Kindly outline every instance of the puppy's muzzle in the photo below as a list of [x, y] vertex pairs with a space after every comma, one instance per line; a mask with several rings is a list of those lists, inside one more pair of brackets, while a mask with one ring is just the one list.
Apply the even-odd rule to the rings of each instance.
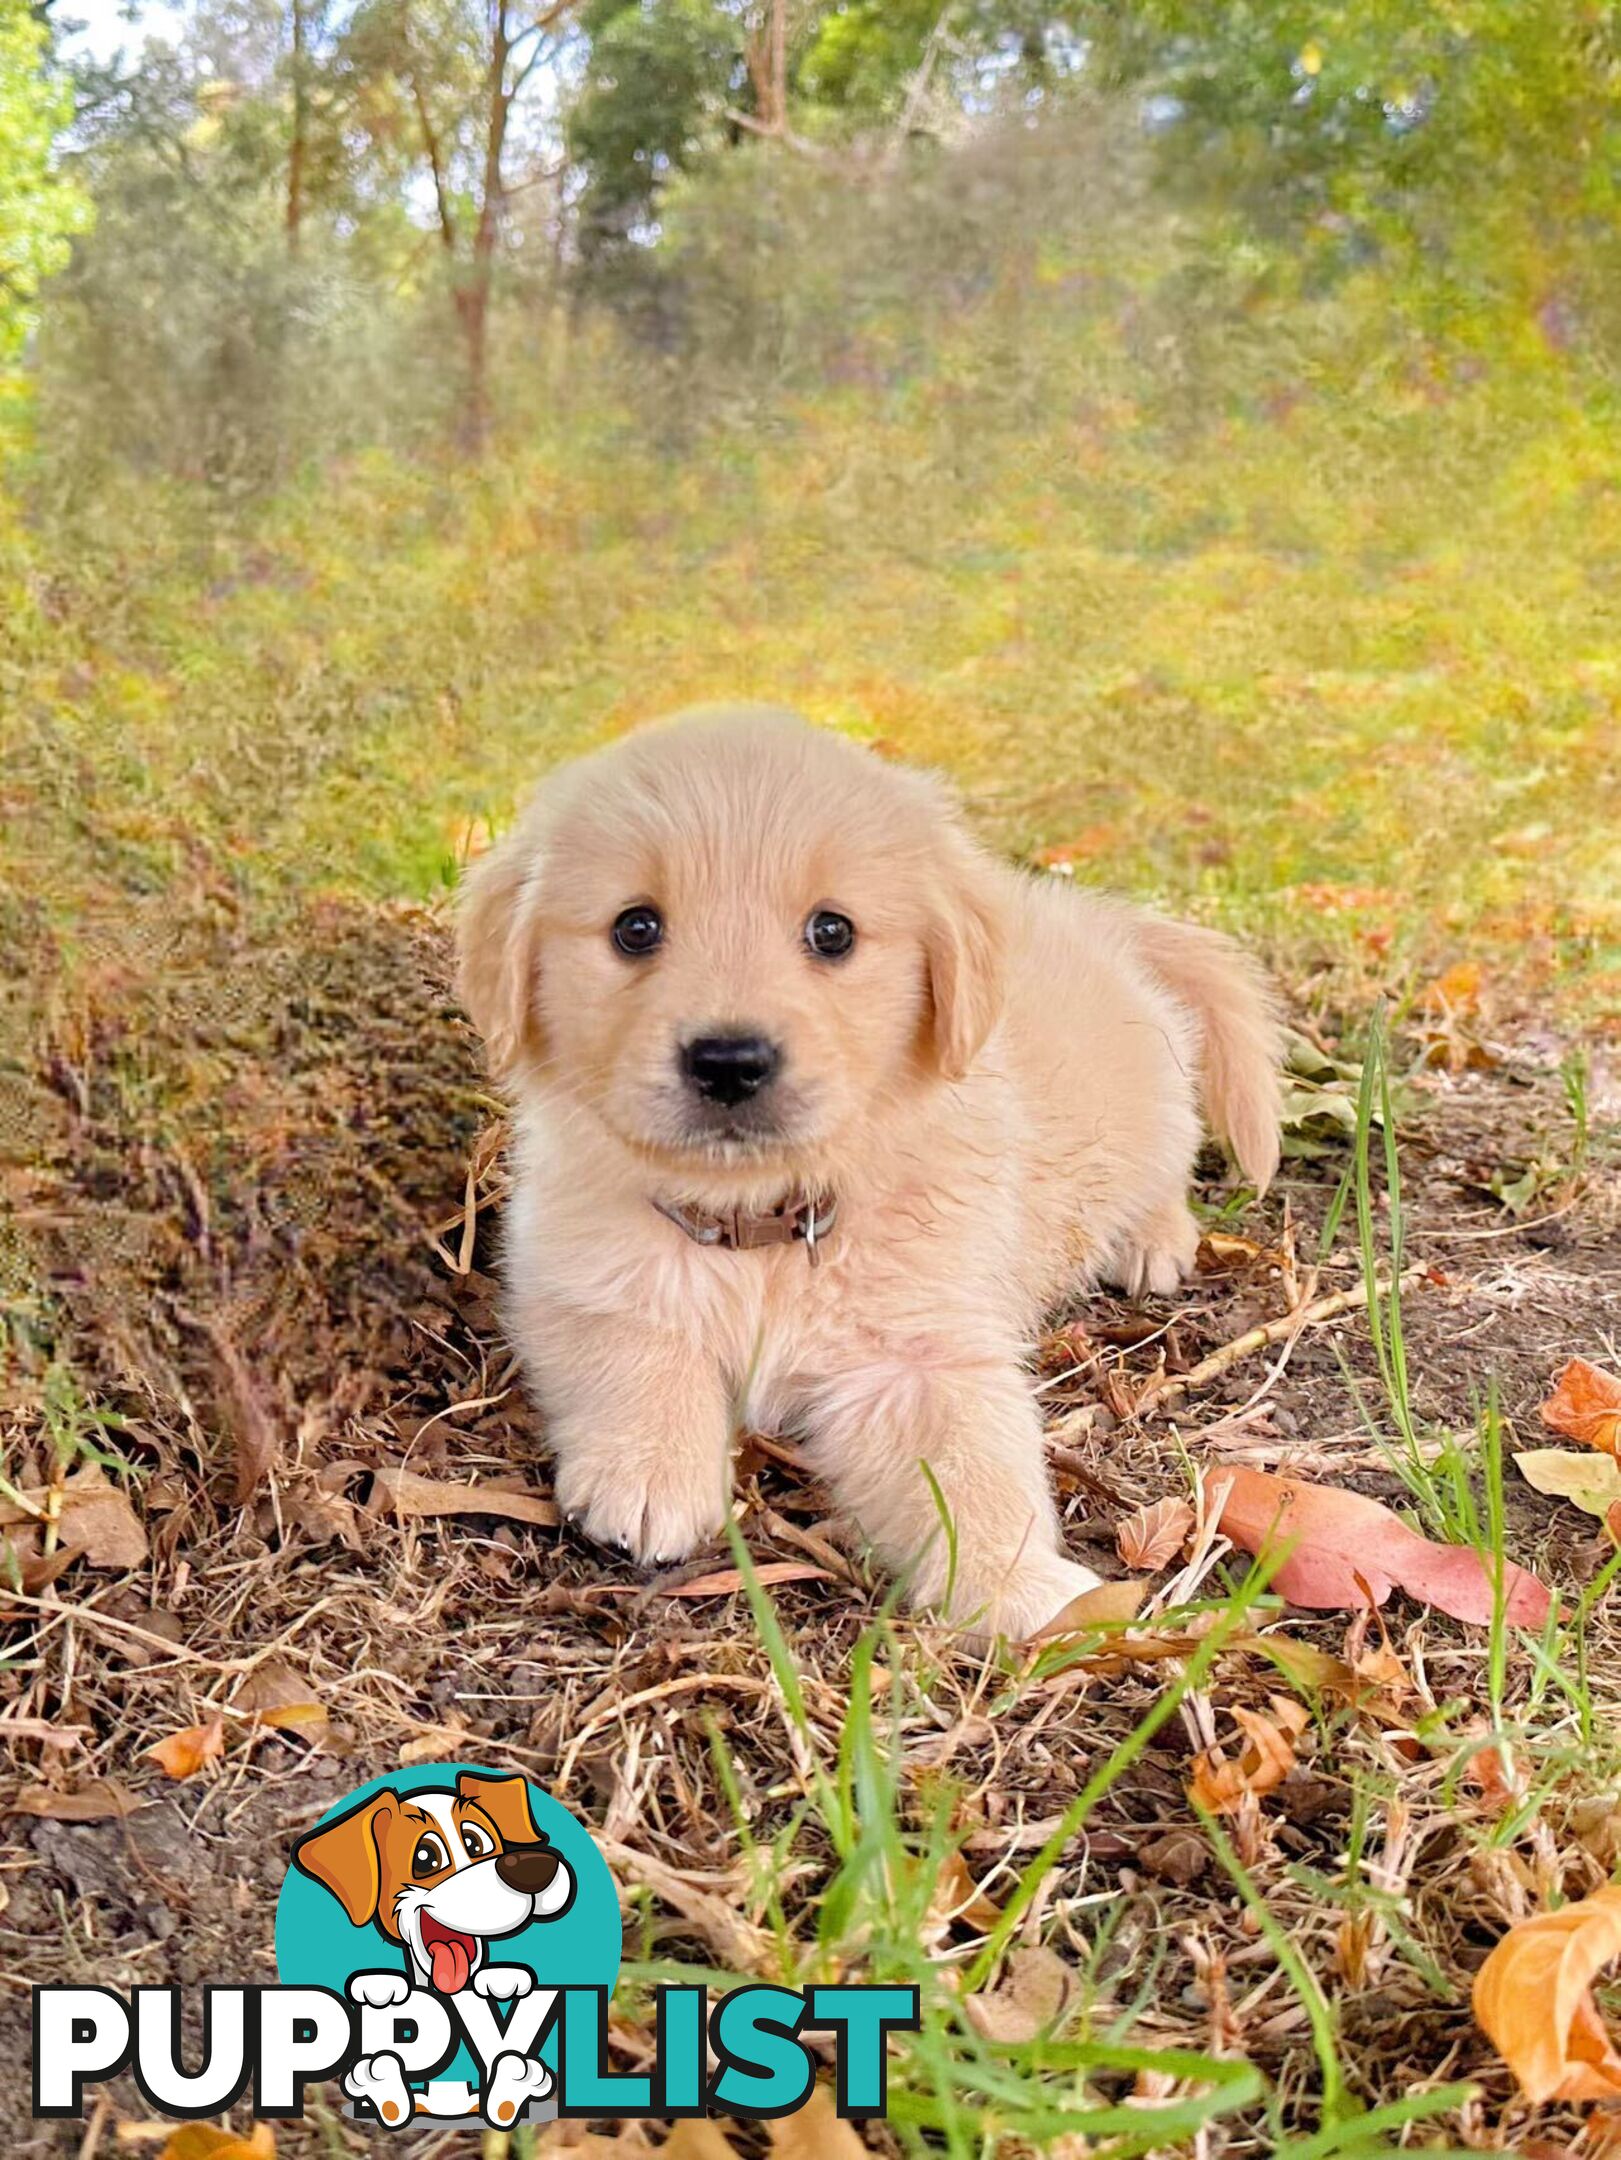
[[704, 1100], [730, 1109], [753, 1099], [774, 1080], [781, 1066], [780, 1048], [762, 1036], [734, 1033], [699, 1037], [687, 1043], [681, 1053], [681, 1068], [688, 1085]]
[[545, 1845], [509, 1847], [495, 1858], [495, 1870], [500, 1882], [523, 1895], [538, 1896], [552, 1884], [561, 1863], [557, 1853]]

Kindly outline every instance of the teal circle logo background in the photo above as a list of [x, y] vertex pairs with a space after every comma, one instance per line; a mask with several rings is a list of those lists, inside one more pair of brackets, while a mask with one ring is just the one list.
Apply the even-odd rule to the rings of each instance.
[[[618, 1895], [611, 1875], [587, 1828], [545, 1790], [526, 1780], [533, 1821], [573, 1872], [576, 1895], [566, 1912], [489, 1943], [490, 1961], [529, 1967], [540, 1987], [593, 1986], [613, 1990], [624, 1948]], [[291, 1863], [276, 1906], [275, 1935], [276, 1966], [281, 1983], [324, 1987], [342, 1995], [351, 1976], [362, 1971], [409, 1971], [407, 1953], [372, 1924], [354, 1926], [333, 1893]], [[459, 1773], [499, 1779], [513, 1773], [471, 1763], [430, 1763], [380, 1775], [341, 1797], [310, 1828], [316, 1830], [386, 1789], [407, 1795], [424, 1790], [453, 1790]], [[555, 2033], [539, 2052], [555, 2070]], [[468, 2074], [465, 2050], [448, 2075]]]

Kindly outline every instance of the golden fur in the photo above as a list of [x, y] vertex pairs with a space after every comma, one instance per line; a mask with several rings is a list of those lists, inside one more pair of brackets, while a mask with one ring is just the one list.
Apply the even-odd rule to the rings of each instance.
[[[859, 1527], [923, 1602], [941, 1602], [979, 1632], [1031, 1633], [1097, 1578], [1065, 1554], [1026, 1359], [1044, 1310], [1073, 1285], [1097, 1278], [1168, 1292], [1192, 1261], [1197, 1235], [1184, 1198], [1204, 1110], [1257, 1186], [1269, 1180], [1278, 1156], [1275, 1032], [1259, 974], [1229, 940], [1002, 866], [970, 841], [941, 785], [786, 714], [754, 708], [684, 715], [560, 770], [468, 880], [461, 918], [461, 994], [515, 1103], [514, 1182], [505, 1253], [509, 1325], [550, 1428], [560, 1505], [594, 1537], [649, 1561], [675, 1561], [715, 1535], [730, 1500], [732, 1439], [739, 1426], [794, 1431]], [[761, 1127], [703, 1128], [679, 1068], [682, 1043], [727, 1028], [763, 1035], [784, 1051]], [[800, 1245], [745, 1252], [701, 1248], [652, 1204], [769, 1208], [795, 1185], [837, 1195], [839, 1228], [816, 1270]], [[628, 961], [609, 935], [621, 909], [656, 903], [668, 928], [655, 955]], [[827, 962], [806, 949], [803, 925], [825, 906], [856, 923], [850, 956]], [[932, 1475], [954, 1522], [955, 1573], [933, 1490]]]

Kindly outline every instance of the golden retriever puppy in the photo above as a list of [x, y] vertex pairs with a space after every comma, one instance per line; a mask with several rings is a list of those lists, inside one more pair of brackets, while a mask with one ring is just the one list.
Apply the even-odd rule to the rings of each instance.
[[1204, 1113], [1261, 1188], [1278, 1161], [1276, 1040], [1262, 981], [1233, 943], [998, 864], [970, 840], [941, 785], [784, 713], [748, 707], [682, 715], [559, 770], [468, 879], [460, 919], [461, 995], [515, 1104], [514, 1185], [504, 1244], [509, 1327], [549, 1426], [559, 1504], [593, 1538], [649, 1562], [677, 1561], [717, 1534], [731, 1499], [733, 1436], [743, 1427], [796, 1433], [839, 1501], [912, 1592], [983, 1635], [1033, 1633], [1098, 1579], [1064, 1551], [1027, 1361], [1043, 1311], [1072, 1287], [1103, 1277], [1133, 1290], [1171, 1291], [1196, 1252], [1186, 1192]]

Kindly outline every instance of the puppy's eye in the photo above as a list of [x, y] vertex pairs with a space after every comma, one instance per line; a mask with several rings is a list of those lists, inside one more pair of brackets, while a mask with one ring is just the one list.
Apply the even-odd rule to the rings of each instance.
[[613, 942], [619, 951], [629, 957], [642, 957], [654, 951], [662, 941], [664, 930], [663, 918], [657, 909], [640, 903], [620, 912], [612, 927]]
[[476, 1860], [493, 1853], [495, 1849], [494, 1843], [486, 1833], [474, 1823], [462, 1825], [462, 1841], [469, 1858]]
[[419, 1838], [413, 1852], [411, 1865], [413, 1876], [421, 1879], [438, 1873], [449, 1866], [449, 1855], [443, 1840], [435, 1833], [426, 1833]]
[[816, 910], [805, 925], [805, 942], [813, 954], [822, 959], [835, 960], [847, 956], [855, 941], [855, 927], [849, 918], [833, 910]]

